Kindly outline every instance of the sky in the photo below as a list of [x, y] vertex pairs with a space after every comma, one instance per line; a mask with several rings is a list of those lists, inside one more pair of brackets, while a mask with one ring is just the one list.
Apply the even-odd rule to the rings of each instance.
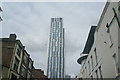
[[46, 74], [47, 68], [47, 59], [48, 51], [47, 53], [48, 47], [49, 36], [50, 28], [50, 22], [51, 18], [58, 17], [62, 17], [63, 19], [63, 26], [65, 29], [65, 53], [64, 51], [65, 57], [65, 72], [66, 74], [77, 75], [80, 71], [80, 66], [77, 62], [77, 60], [80, 56], [80, 52], [81, 54], [83, 50], [86, 42], [89, 31], [92, 25], [97, 25], [98, 22], [101, 14], [105, 5], [105, 2], [3, 2], [2, 5], [3, 11], [2, 15], [3, 19], [2, 26], [2, 36], [0, 34], [0, 37], [2, 37], [6, 38], [9, 37], [9, 34], [14, 34], [14, 32], [17, 36], [17, 39], [21, 40], [22, 44], [26, 47], [25, 48], [34, 62], [34, 64], [35, 68], [39, 68], [45, 71], [45, 75]]

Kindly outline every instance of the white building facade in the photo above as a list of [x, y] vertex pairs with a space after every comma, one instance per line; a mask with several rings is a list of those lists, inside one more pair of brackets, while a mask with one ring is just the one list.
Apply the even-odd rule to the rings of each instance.
[[[83, 56], [82, 56], [78, 59], [78, 63], [80, 63], [82, 67], [81, 66], [81, 70], [82, 78], [114, 78], [120, 79], [120, 2], [107, 2], [104, 9], [100, 19], [97, 26], [95, 30], [95, 33], [91, 35], [94, 36], [94, 41], [88, 53], [83, 53], [80, 55], [87, 54]], [[87, 48], [90, 48], [87, 46], [86, 44]], [[89, 35], [91, 34], [90, 32]]]

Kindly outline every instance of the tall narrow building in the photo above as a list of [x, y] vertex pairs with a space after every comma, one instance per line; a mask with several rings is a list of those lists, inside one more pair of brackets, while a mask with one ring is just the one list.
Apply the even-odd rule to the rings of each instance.
[[49, 42], [48, 57], [48, 61], [47, 74], [48, 78], [64, 78], [64, 33], [63, 22], [62, 18], [51, 18], [51, 22], [50, 33]]

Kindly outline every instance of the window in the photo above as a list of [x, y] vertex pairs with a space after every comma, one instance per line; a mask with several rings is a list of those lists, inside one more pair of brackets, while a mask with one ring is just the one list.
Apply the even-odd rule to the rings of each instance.
[[85, 77], [85, 70], [83, 70], [82, 75], [83, 73], [83, 77]]
[[1, 7], [0, 8], [1, 13], [3, 11]]
[[93, 59], [91, 55], [91, 61], [92, 71], [93, 69]]
[[87, 77], [87, 70], [85, 66], [85, 77]]
[[88, 64], [89, 74], [91, 70], [90, 67], [90, 62], [88, 60]]
[[113, 44], [112, 42], [112, 39], [110, 34], [108, 34], [109, 36], [109, 42], [111, 48]]
[[0, 15], [0, 21], [4, 21], [3, 20]]
[[19, 64], [19, 60], [15, 57], [14, 65], [13, 66], [13, 70], [17, 71]]
[[21, 74], [24, 78], [26, 74], [26, 69], [22, 64]]
[[96, 72], [96, 79], [98, 80], [98, 71], [96, 69], [95, 74]]
[[55, 46], [53, 46], [53, 52], [55, 52]]
[[93, 80], [93, 76], [91, 76], [91, 80]]
[[109, 38], [109, 40], [108, 40], [111, 48], [113, 44], [112, 41], [112, 39], [110, 33], [110, 27], [107, 23], [106, 27], [108, 28], [107, 33], [107, 34]]
[[96, 64], [96, 66], [98, 62], [97, 57], [96, 49], [95, 47], [94, 52], [95, 52]]
[[101, 65], [99, 68], [100, 78], [103, 78], [102, 74]]
[[118, 73], [119, 69], [118, 71], [118, 65], [117, 61], [116, 52], [113, 56], [115, 65], [116, 71], [118, 74], [119, 72]]
[[30, 60], [29, 64], [29, 68], [32, 69], [32, 62]]
[[25, 54], [23, 58], [25, 64], [29, 61], [26, 59], [28, 59], [26, 55]]
[[31, 78], [31, 74], [29, 70], [28, 72], [27, 77], [29, 80]]
[[11, 76], [11, 80], [17, 80], [17, 75], [16, 77], [13, 73]]
[[18, 57], [19, 56], [20, 56], [21, 51], [19, 47], [17, 50]]

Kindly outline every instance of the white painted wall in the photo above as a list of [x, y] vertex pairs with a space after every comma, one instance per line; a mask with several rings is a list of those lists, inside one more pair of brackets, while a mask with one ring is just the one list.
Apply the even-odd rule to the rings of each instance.
[[[117, 69], [118, 65], [120, 66], [119, 60], [120, 58], [118, 60], [118, 56], [120, 56], [120, 52], [119, 52], [118, 51], [118, 45], [120, 45], [120, 37], [118, 37], [120, 33], [120, 29], [118, 25], [117, 19], [115, 18], [114, 17], [114, 13], [112, 8], [114, 8], [118, 13], [118, 2], [111, 2], [110, 1], [109, 6], [107, 2], [108, 7], [105, 8], [103, 12], [102, 16], [99, 22], [94, 36], [95, 38], [95, 40], [90, 52], [86, 60], [84, 65], [82, 65], [82, 69], [80, 70], [83, 70], [82, 77], [85, 78], [91, 78], [89, 77], [93, 76], [93, 78], [101, 78], [100, 73], [99, 66], [101, 66], [101, 73], [103, 78], [114, 78], [116, 77], [118, 73], [117, 74]], [[109, 28], [110, 32], [109, 33], [107, 32], [108, 28], [106, 26], [108, 22], [108, 24], [112, 23], [111, 24]], [[97, 62], [96, 64], [95, 47], [96, 49], [97, 58]], [[93, 67], [92, 69], [92, 64], [91, 57], [92, 55], [93, 63]], [[115, 60], [114, 55], [116, 55], [116, 62]], [[96, 75], [96, 71], [97, 69], [97, 73]], [[117, 63], [117, 67], [116, 65]], [[90, 65], [90, 69], [89, 67]], [[119, 16], [120, 18], [120, 15]], [[112, 44], [114, 45], [111, 45]], [[119, 50], [120, 51], [120, 48]]]
[[[112, 78], [116, 77], [115, 62], [113, 56], [115, 52], [116, 56], [118, 53], [118, 26], [117, 21], [115, 18], [110, 27], [110, 33], [113, 45], [110, 49], [109, 38], [109, 36], [107, 32], [107, 28], [106, 26], [107, 22], [109, 25], [112, 20], [114, 16], [114, 12], [113, 12], [112, 8], [115, 8], [117, 12], [118, 3], [114, 2], [111, 3], [110, 3], [106, 11], [103, 19], [99, 27], [99, 29], [97, 33], [97, 39], [99, 39], [95, 42], [97, 42], [97, 48], [99, 48], [98, 53], [99, 51], [102, 56], [102, 67], [103, 77], [106, 78]], [[105, 42], [107, 43], [104, 43]]]

